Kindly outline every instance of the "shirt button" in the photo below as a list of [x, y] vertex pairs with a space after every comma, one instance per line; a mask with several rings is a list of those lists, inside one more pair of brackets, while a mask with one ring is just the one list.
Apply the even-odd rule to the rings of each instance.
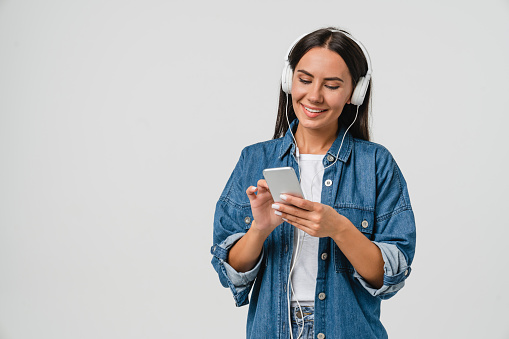
[[322, 260], [326, 260], [328, 256], [327, 253], [322, 253], [321, 258]]
[[330, 162], [334, 161], [334, 156], [330, 155], [328, 155], [327, 158], [328, 161]]
[[367, 228], [369, 224], [367, 220], [363, 220], [361, 224], [361, 225], [363, 228]]
[[328, 179], [325, 181], [325, 185], [328, 187], [332, 185], [332, 180]]
[[318, 297], [320, 300], [324, 300], [326, 298], [326, 294], [324, 293], [320, 293]]
[[247, 215], [244, 219], [244, 221], [247, 225], [248, 224], [251, 222], [251, 218], [248, 216]]
[[404, 275], [407, 276], [408, 274], [408, 270], [409, 269], [405, 270]]
[[317, 336], [318, 339], [325, 339], [325, 334], [321, 333], [320, 332]]

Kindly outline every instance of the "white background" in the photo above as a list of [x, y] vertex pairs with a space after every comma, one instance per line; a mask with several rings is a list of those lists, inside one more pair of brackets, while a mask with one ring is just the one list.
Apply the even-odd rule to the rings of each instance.
[[344, 27], [367, 46], [373, 62], [373, 139], [390, 149], [407, 179], [418, 228], [416, 256], [406, 287], [395, 297], [383, 303], [382, 319], [391, 338], [509, 338], [509, 270], [507, 202], [509, 162], [507, 148], [509, 52], [509, 4], [508, 0], [462, 1], [181, 1], [60, 0], [22, 1], [0, 0], [0, 339], [50, 338], [170, 338], [244, 338], [247, 307], [236, 308], [229, 290], [222, 288], [210, 263], [213, 214], [216, 202], [244, 146], [271, 138], [274, 128], [280, 76], [285, 52], [297, 36], [329, 24]]

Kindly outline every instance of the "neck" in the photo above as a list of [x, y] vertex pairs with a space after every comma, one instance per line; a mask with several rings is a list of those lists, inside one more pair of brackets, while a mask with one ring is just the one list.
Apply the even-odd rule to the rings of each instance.
[[339, 129], [337, 124], [334, 126], [326, 130], [315, 130], [304, 128], [299, 124], [295, 133], [295, 138], [301, 154], [326, 154], [334, 142], [337, 136]]

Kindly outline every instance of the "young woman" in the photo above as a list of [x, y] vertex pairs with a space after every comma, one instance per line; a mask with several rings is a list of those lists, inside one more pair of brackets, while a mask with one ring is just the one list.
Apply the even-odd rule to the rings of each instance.
[[[216, 206], [212, 252], [212, 263], [219, 276], [222, 285], [231, 289], [237, 306], [247, 305], [251, 296], [247, 322], [247, 338], [386, 338], [387, 334], [379, 319], [381, 300], [392, 297], [403, 285], [410, 272], [415, 248], [415, 224], [405, 180], [392, 156], [384, 147], [369, 141], [368, 122], [371, 68], [369, 57], [363, 45], [344, 31], [328, 28], [315, 31], [299, 39], [290, 49], [283, 74], [278, 115], [273, 140], [252, 145], [245, 148]], [[265, 168], [293, 167], [298, 174], [304, 198], [282, 194], [283, 203], [275, 203], [262, 173]]]

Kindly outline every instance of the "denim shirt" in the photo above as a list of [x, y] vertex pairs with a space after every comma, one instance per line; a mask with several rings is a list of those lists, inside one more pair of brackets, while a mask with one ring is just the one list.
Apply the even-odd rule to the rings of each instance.
[[[415, 249], [415, 223], [406, 184], [401, 172], [388, 150], [378, 144], [354, 138], [347, 132], [337, 161], [325, 170], [322, 183], [321, 203], [331, 206], [340, 214], [346, 216], [363, 234], [380, 248], [384, 261], [384, 273], [383, 286], [379, 289], [373, 288], [359, 275], [333, 240], [328, 237], [319, 239], [318, 266], [314, 304], [315, 312], [314, 325], [315, 337], [319, 334], [325, 338], [387, 338], [387, 334], [380, 320], [380, 300], [390, 298], [402, 287], [410, 272]], [[227, 262], [229, 249], [250, 229], [253, 218], [249, 200], [245, 192], [249, 186], [256, 186], [258, 180], [263, 178], [262, 169], [291, 166], [299, 173], [294, 153], [295, 147], [291, 134], [287, 132], [284, 137], [252, 145], [245, 148], [217, 203], [214, 219], [213, 245], [211, 249], [213, 266], [222, 285], [231, 289], [237, 306], [249, 305], [247, 324], [247, 338], [290, 338], [288, 320], [287, 284], [293, 249], [293, 226], [283, 221], [264, 242], [261, 258], [250, 272], [237, 272]], [[345, 130], [344, 126], [323, 160], [324, 168], [334, 163]], [[290, 127], [294, 130], [299, 121], [295, 120]]]

